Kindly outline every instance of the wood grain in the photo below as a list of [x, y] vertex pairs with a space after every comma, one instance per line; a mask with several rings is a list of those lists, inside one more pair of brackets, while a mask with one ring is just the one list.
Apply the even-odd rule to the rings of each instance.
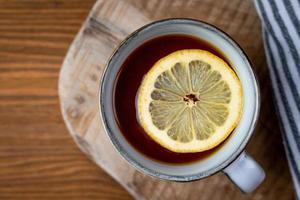
[[[60, 76], [59, 93], [61, 101], [63, 115], [71, 134], [78, 145], [85, 153], [119, 182], [137, 199], [199, 199], [199, 194], [201, 199], [293, 199], [294, 195], [289, 174], [280, 140], [280, 134], [273, 107], [268, 76], [262, 44], [260, 23], [251, 1], [243, 1], [239, 0], [218, 2], [214, 1], [161, 1], [157, 0], [143, 1], [129, 0], [125, 1], [115, 0], [108, 1], [98, 0], [72, 45], [64, 61]], [[141, 26], [153, 20], [161, 19], [167, 17], [191, 17], [211, 23], [221, 28], [231, 35], [242, 47], [250, 58], [261, 83], [262, 95], [262, 113], [254, 136], [247, 149], [262, 165], [267, 173], [267, 178], [260, 188], [250, 195], [244, 195], [221, 173], [207, 179], [190, 183], [177, 183], [158, 180], [144, 175], [136, 171], [131, 167], [116, 153], [105, 134], [99, 118], [99, 114], [97, 109], [98, 103], [97, 95], [101, 76], [105, 63], [118, 43], [128, 34]]]
[[83, 155], [72, 140], [63, 122], [59, 106], [58, 93], [58, 77], [62, 61], [73, 39], [95, 1], [89, 0], [21, 0], [0, 0], [0, 7], [0, 196], [0, 200], [16, 199], [132, 199], [126, 191], [101, 169]]

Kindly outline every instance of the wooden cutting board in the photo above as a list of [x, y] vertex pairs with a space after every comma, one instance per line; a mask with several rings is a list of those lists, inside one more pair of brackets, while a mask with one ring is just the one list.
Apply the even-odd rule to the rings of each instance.
[[[112, 176], [137, 199], [265, 199], [289, 199], [293, 197], [289, 183], [290, 178], [283, 150], [279, 131], [271, 99], [269, 82], [263, 50], [259, 20], [251, 0], [234, 0], [216, 1], [212, 0], [196, 1], [189, 0], [185, 1], [179, 0], [172, 1], [150, 0], [146, 1], [138, 0], [98, 0], [94, 6], [75, 39], [68, 52], [61, 69], [59, 81], [59, 93], [63, 117], [71, 135], [82, 151]], [[249, 195], [243, 194], [221, 173], [203, 180], [189, 183], [179, 183], [163, 181], [146, 176], [138, 172], [120, 157], [111, 144], [103, 129], [98, 111], [98, 91], [101, 75], [108, 59], [116, 46], [130, 33], [149, 22], [167, 17], [188, 17], [203, 20], [218, 26], [232, 36], [244, 49], [253, 63], [261, 83], [262, 97], [262, 114], [254, 136], [247, 148], [267, 172], [267, 179], [255, 192]]]

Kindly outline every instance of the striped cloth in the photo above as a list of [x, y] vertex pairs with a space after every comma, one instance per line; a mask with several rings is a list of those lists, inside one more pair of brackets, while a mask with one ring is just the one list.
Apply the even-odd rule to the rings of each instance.
[[281, 125], [284, 144], [295, 189], [297, 198], [300, 199], [300, 0], [256, 0], [255, 4], [263, 25], [263, 34], [265, 50], [273, 89], [275, 94], [276, 104]]

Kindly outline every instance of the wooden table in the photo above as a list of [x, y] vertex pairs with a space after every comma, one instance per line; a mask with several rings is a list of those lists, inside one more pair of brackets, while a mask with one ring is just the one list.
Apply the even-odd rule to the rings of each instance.
[[[63, 122], [60, 111], [57, 90], [58, 84], [57, 80], [61, 64], [69, 46], [93, 4], [94, 0], [26, 0], [22, 1], [16, 0], [0, 0], [0, 199], [131, 199], [130, 195], [102, 170], [82, 154], [72, 140]], [[269, 189], [265, 193], [279, 193], [283, 186], [289, 200], [293, 193], [291, 181], [279, 134], [272, 135], [272, 129], [278, 129], [278, 124], [269, 124], [266, 128], [270, 130], [270, 134], [255, 135], [253, 139], [265, 137], [277, 137], [278, 139], [271, 142], [256, 144], [250, 142], [248, 150], [257, 154], [260, 148], [270, 148], [264, 155], [260, 155], [259, 159], [273, 176], [277, 174], [284, 177], [284, 184], [274, 182], [274, 189], [269, 182]], [[262, 118], [274, 117], [274, 112], [263, 112]], [[141, 0], [131, 0], [138, 8], [143, 9]], [[254, 64], [265, 66], [265, 61], [263, 57]], [[267, 111], [274, 110], [270, 97], [270, 104]], [[276, 171], [272, 170], [272, 165], [280, 165]], [[263, 92], [270, 94], [270, 85]], [[269, 84], [267, 77], [264, 84]], [[261, 139], [258, 141], [267, 141], [267, 139]], [[261, 51], [256, 54], [261, 56]], [[250, 59], [257, 55], [253, 54]], [[159, 15], [157, 12], [152, 15]], [[260, 199], [265, 199], [262, 195]]]
[[66, 0], [62, 1], [48, 0], [9, 1], [1, 0], [0, 5], [0, 199], [74, 199], [132, 199], [128, 193], [103, 171], [85, 156], [74, 143], [67, 130], [61, 116], [57, 91], [59, 71], [63, 60], [69, 46], [93, 4], [95, 0]]

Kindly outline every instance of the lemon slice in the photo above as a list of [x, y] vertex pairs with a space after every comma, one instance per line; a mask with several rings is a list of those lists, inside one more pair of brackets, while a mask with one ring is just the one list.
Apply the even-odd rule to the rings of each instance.
[[162, 146], [174, 152], [199, 152], [211, 149], [218, 145], [228, 137], [239, 121], [242, 110], [242, 88], [239, 80], [231, 68], [220, 58], [207, 51], [191, 49], [180, 50], [170, 54], [156, 62], [145, 76], [140, 86], [137, 100], [138, 114], [140, 124], [151, 138]]

